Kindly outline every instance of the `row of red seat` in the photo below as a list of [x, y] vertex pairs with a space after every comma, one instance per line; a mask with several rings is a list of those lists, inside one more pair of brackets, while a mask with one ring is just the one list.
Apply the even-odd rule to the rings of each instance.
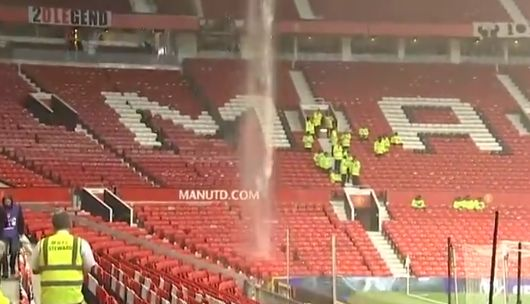
[[[232, 279], [195, 268], [171, 257], [167, 257], [145, 249], [138, 245], [132, 245], [106, 234], [89, 230], [83, 227], [74, 227], [71, 233], [83, 237], [91, 244], [99, 264], [102, 269], [98, 274], [99, 283], [112, 291], [126, 302], [132, 301], [137, 304], [152, 303], [153, 299], [165, 303], [180, 300], [184, 303], [188, 303], [200, 296], [205, 302], [207, 297], [216, 299], [224, 303], [234, 302], [251, 304], [256, 302], [247, 300]], [[43, 212], [34, 212], [26, 209], [26, 214], [29, 233], [38, 239], [53, 232], [50, 221], [50, 214]], [[130, 227], [122, 223], [107, 223], [111, 228], [130, 233], [142, 237], [146, 237], [146, 232], [134, 227]], [[158, 240], [160, 246], [168, 246], [168, 244]], [[116, 288], [120, 289], [124, 292], [117, 292]], [[97, 220], [93, 216], [91, 220]]]
[[[158, 205], [135, 203], [135, 209], [142, 224], [150, 232], [162, 239], [167, 239], [184, 249], [199, 253], [204, 258], [223, 263], [228, 266], [239, 269], [259, 278], [283, 276], [286, 270], [286, 250], [287, 246], [286, 231], [290, 231], [291, 274], [300, 275], [313, 275], [326, 274], [331, 271], [330, 249], [332, 233], [337, 235], [338, 273], [346, 275], [372, 275], [385, 276], [390, 274], [384, 262], [359, 223], [355, 222], [345, 224], [339, 221], [328, 203], [318, 202], [300, 202], [280, 201], [271, 207], [275, 212], [270, 228], [270, 235], [264, 232], [263, 223], [257, 225], [250, 209], [257, 208], [262, 214], [269, 207], [248, 207], [249, 203], [241, 204], [233, 202], [220, 202], [199, 206], [183, 203], [168, 203]], [[251, 241], [256, 237], [256, 225], [262, 226], [259, 230], [270, 245], [269, 257], [264, 259], [250, 255], [243, 249], [248, 246], [258, 246]]]

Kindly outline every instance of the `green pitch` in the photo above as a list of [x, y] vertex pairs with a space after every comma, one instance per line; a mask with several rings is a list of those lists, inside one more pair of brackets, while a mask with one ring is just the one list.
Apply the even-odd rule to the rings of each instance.
[[[447, 303], [447, 294], [440, 293], [418, 294], [409, 296], [403, 293], [395, 292], [361, 292], [354, 295], [346, 302], [349, 304], [430, 304], [438, 304]], [[487, 296], [482, 294], [466, 295], [462, 293], [458, 295], [458, 304], [487, 304]], [[516, 295], [508, 295], [508, 304], [516, 304]], [[530, 295], [522, 295], [522, 304], [530, 304]], [[501, 296], [496, 296], [494, 299], [494, 304], [504, 304], [504, 301]], [[451, 304], [455, 304], [457, 303], [455, 294], [453, 296]]]

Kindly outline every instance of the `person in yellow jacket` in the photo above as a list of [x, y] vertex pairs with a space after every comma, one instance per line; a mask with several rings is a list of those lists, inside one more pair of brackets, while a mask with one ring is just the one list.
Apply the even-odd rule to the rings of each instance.
[[61, 212], [52, 215], [52, 223], [55, 233], [39, 241], [33, 252], [32, 259], [32, 269], [35, 274], [40, 274], [41, 295], [40, 304], [75, 304], [84, 302], [84, 298], [82, 292], [82, 287], [85, 274], [90, 273], [97, 265], [91, 248], [87, 241], [70, 233], [69, 230], [72, 226], [70, 215], [65, 212]]
[[369, 139], [369, 129], [366, 127], [361, 127], [360, 129], [359, 127], [358, 134], [359, 138], [361, 141], [365, 141]]
[[312, 121], [315, 127], [315, 131], [318, 132], [319, 132], [322, 126], [322, 123], [323, 115], [319, 108], [317, 111], [313, 112], [312, 117]]
[[332, 146], [338, 145], [339, 143], [339, 138], [338, 133], [336, 129], [332, 129], [330, 133], [330, 141]]
[[305, 123], [305, 133], [314, 136], [315, 134], [315, 127], [312, 120], [311, 121], [311, 117], [308, 116]]
[[424, 209], [426, 208], [426, 204], [424, 199], [423, 199], [421, 195], [417, 195], [411, 202], [411, 207], [415, 209]]
[[396, 132], [391, 136], [390, 141], [390, 143], [393, 145], [402, 145], [402, 141], [401, 138], [397, 132]]
[[335, 120], [332, 114], [330, 113], [328, 113], [323, 119], [324, 124], [324, 128], [328, 131], [327, 132], [329, 138], [331, 136], [331, 132], [334, 128], [335, 124]]
[[391, 145], [391, 141], [389, 136], [384, 136], [383, 135], [382, 140], [383, 145], [384, 153], [388, 153], [390, 150]]
[[385, 149], [385, 145], [383, 141], [382, 137], [379, 137], [374, 143], [374, 154], [377, 156], [381, 156], [385, 154], [386, 153]]
[[355, 186], [360, 184], [360, 182], [361, 162], [354, 156], [350, 159], [349, 165], [350, 182]]
[[350, 158], [347, 154], [341, 161], [339, 172], [341, 176], [341, 177], [342, 186], [344, 187], [348, 181], [349, 173], [350, 162]]
[[474, 200], [474, 210], [479, 211], [483, 211], [486, 207], [485, 203], [482, 198], [478, 198]]
[[334, 160], [328, 152], [325, 152], [323, 157], [320, 160], [320, 167], [325, 170], [329, 170], [332, 169]]
[[307, 133], [303, 136], [303, 140], [304, 148], [306, 151], [312, 151], [314, 142], [315, 141], [314, 136], [308, 133]]
[[346, 132], [342, 134], [340, 138], [341, 146], [342, 146], [344, 150], [349, 150], [351, 143], [351, 133], [347, 132]]
[[339, 145], [336, 145], [332, 146], [332, 154], [335, 161], [334, 164], [334, 170], [337, 174], [338, 173], [340, 169], [340, 165], [343, 158], [343, 150], [341, 146]]

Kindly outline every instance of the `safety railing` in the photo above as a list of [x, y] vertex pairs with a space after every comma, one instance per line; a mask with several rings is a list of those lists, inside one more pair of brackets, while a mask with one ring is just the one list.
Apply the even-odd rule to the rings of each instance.
[[33, 291], [32, 272], [30, 260], [31, 258], [31, 252], [23, 247], [19, 253], [18, 264], [19, 272], [20, 276], [19, 293], [20, 299], [19, 304], [35, 304], [35, 299]]

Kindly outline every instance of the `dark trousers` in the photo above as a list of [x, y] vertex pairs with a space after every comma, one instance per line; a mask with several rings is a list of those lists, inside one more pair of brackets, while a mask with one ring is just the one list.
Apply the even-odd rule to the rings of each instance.
[[[20, 242], [18, 236], [13, 238], [5, 238], [4, 240], [7, 246], [6, 251], [6, 255], [3, 256], [1, 261], [2, 275], [5, 277], [11, 274], [16, 274], [16, 263], [20, 249]], [[8, 262], [9, 259], [9, 264]]]
[[348, 176], [350, 175], [346, 174], [341, 174], [342, 182], [342, 186], [344, 187], [348, 181]]
[[335, 159], [334, 162], [335, 168], [334, 166], [334, 171], [338, 173], [340, 169], [341, 161], [343, 161], [339, 159]]
[[357, 176], [351, 175], [350, 178], [352, 184], [355, 185], [359, 185], [360, 183], [360, 181], [359, 176]]

